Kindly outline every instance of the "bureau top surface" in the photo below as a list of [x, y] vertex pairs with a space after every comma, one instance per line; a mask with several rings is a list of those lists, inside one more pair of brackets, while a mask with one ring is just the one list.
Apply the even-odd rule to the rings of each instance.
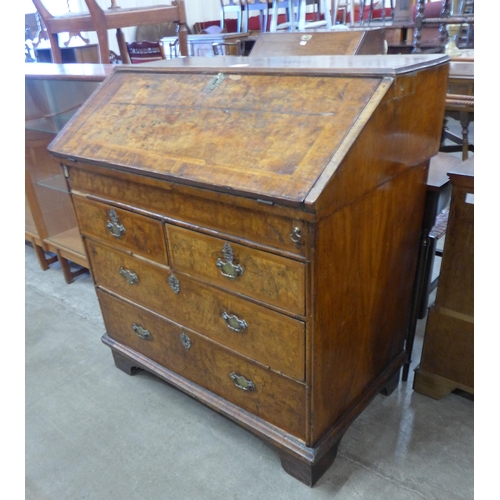
[[[246, 196], [275, 200], [290, 205], [301, 204], [358, 120], [366, 122], [397, 74], [426, 68], [448, 61], [447, 56], [423, 56], [389, 62], [394, 58], [358, 57], [319, 62], [312, 56], [295, 67], [291, 61], [271, 64], [258, 58], [252, 60], [252, 65], [240, 66], [239, 58], [188, 58], [171, 65], [118, 68], [90, 98], [50, 145], [49, 150], [56, 156], [69, 158], [139, 174]], [[212, 59], [220, 60], [216, 66]]]

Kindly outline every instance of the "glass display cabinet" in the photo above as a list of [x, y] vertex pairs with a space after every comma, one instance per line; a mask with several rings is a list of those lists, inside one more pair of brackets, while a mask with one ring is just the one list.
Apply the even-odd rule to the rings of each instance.
[[76, 276], [86, 271], [88, 267], [87, 259], [61, 165], [47, 152], [47, 147], [57, 134], [112, 70], [112, 65], [77, 64], [65, 65], [26, 63], [25, 69], [25, 239], [33, 245], [41, 267], [44, 271], [55, 261], [59, 261], [67, 284], [71, 283]]

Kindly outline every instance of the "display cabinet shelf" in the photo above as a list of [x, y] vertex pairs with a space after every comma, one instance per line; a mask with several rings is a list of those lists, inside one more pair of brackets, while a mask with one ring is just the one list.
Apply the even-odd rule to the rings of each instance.
[[25, 190], [26, 194], [25, 223], [25, 240], [32, 244], [42, 269], [46, 271], [52, 263], [59, 261], [67, 284], [71, 283], [75, 277], [87, 271], [88, 262], [82, 240], [78, 230], [77, 222], [67, 185], [61, 165], [46, 151], [49, 145], [70, 119], [112, 70], [112, 65], [73, 64], [69, 65], [39, 64], [25, 64]]

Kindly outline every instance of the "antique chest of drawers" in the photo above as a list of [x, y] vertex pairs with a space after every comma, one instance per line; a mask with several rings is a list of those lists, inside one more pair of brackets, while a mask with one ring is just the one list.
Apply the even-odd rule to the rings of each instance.
[[428, 160], [437, 153], [444, 111], [448, 56], [376, 57], [357, 56], [265, 59], [217, 58], [188, 58], [139, 67], [118, 67], [54, 140], [48, 149], [59, 159], [68, 182], [106, 327], [103, 342], [111, 348], [116, 366], [130, 374], [138, 368], [148, 370], [259, 436], [275, 448], [287, 473], [312, 486], [333, 462], [340, 439], [354, 419], [379, 392], [389, 393], [397, 386], [400, 369], [406, 358], [404, 346], [426, 186]]

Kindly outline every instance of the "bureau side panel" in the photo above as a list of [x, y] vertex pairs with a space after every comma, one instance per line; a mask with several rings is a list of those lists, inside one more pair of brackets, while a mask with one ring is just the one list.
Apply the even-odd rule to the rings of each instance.
[[438, 153], [443, 124], [447, 79], [449, 68], [448, 64], [444, 64], [417, 72], [398, 76], [394, 79], [378, 104], [373, 100], [365, 110], [367, 121], [363, 125], [364, 115], [359, 119], [340, 148], [335, 153], [313, 188], [307, 196], [306, 205], [311, 204], [319, 219], [350, 204], [409, 169], [426, 161]]
[[400, 175], [376, 189], [368, 195], [321, 220], [317, 227], [315, 242], [315, 260], [312, 273], [315, 286], [313, 301], [314, 329], [312, 336], [312, 440], [314, 444], [330, 429], [342, 421], [350, 422], [382, 387], [384, 372], [392, 371], [404, 361], [403, 350], [416, 263], [419, 235], [425, 190], [426, 165], [424, 164]]

